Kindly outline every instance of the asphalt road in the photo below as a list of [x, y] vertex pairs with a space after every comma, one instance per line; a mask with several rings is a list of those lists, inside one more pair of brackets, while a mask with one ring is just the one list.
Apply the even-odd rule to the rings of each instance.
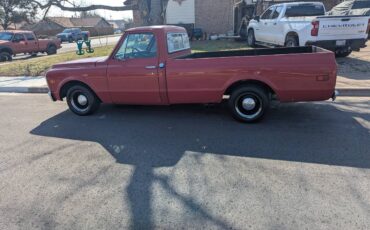
[[275, 105], [266, 119], [261, 123], [250, 125], [238, 123], [231, 119], [224, 107], [184, 106], [160, 107], [126, 106], [103, 106], [97, 114], [89, 117], [78, 117], [67, 111], [65, 103], [53, 103], [44, 95], [16, 95], [0, 94], [0, 229], [127, 229], [179, 229], [191, 228], [198, 229], [370, 229], [370, 103], [368, 98], [341, 98], [338, 102], [302, 103], [283, 105]]

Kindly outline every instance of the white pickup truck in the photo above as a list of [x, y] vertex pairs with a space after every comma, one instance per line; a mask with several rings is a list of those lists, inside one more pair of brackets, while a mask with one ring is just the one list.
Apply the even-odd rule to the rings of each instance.
[[349, 55], [353, 50], [358, 51], [365, 46], [370, 28], [370, 21], [369, 16], [325, 16], [325, 8], [323, 4], [319, 2], [292, 2], [273, 5], [268, 8], [265, 12], [251, 20], [247, 29], [248, 33], [248, 45], [253, 46], [256, 44], [293, 47], [296, 46], [302, 46], [313, 45], [322, 47], [334, 51], [337, 57], [344, 57]]

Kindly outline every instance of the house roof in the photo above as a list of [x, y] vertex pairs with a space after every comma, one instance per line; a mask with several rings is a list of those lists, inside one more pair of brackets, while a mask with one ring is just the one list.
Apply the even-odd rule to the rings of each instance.
[[64, 27], [74, 27], [74, 26], [70, 19], [72, 18], [62, 17], [47, 17], [46, 19], [60, 25]]
[[77, 27], [93, 27], [97, 26], [101, 21], [107, 22], [106, 23], [108, 26], [109, 24], [104, 18], [100, 17], [94, 17], [80, 18], [76, 18], [58, 17], [48, 17], [47, 20], [51, 21], [60, 25], [66, 28]]

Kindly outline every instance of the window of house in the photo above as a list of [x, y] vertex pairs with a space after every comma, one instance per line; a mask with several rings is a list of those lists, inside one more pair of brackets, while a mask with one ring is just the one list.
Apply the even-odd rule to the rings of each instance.
[[187, 33], [168, 33], [167, 35], [167, 39], [168, 53], [172, 53], [184, 50], [190, 49], [190, 45], [188, 35]]
[[129, 34], [125, 39], [121, 46], [115, 55], [115, 58], [119, 60], [127, 59], [142, 58], [149, 58], [156, 57], [157, 55], [157, 43], [154, 34], [150, 33], [139, 33], [137, 34]]

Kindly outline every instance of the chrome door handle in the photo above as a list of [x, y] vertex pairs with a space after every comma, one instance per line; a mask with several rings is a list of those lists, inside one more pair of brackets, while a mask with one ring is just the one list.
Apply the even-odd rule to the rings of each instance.
[[145, 66], [146, 69], [156, 69], [158, 67], [154, 66]]

